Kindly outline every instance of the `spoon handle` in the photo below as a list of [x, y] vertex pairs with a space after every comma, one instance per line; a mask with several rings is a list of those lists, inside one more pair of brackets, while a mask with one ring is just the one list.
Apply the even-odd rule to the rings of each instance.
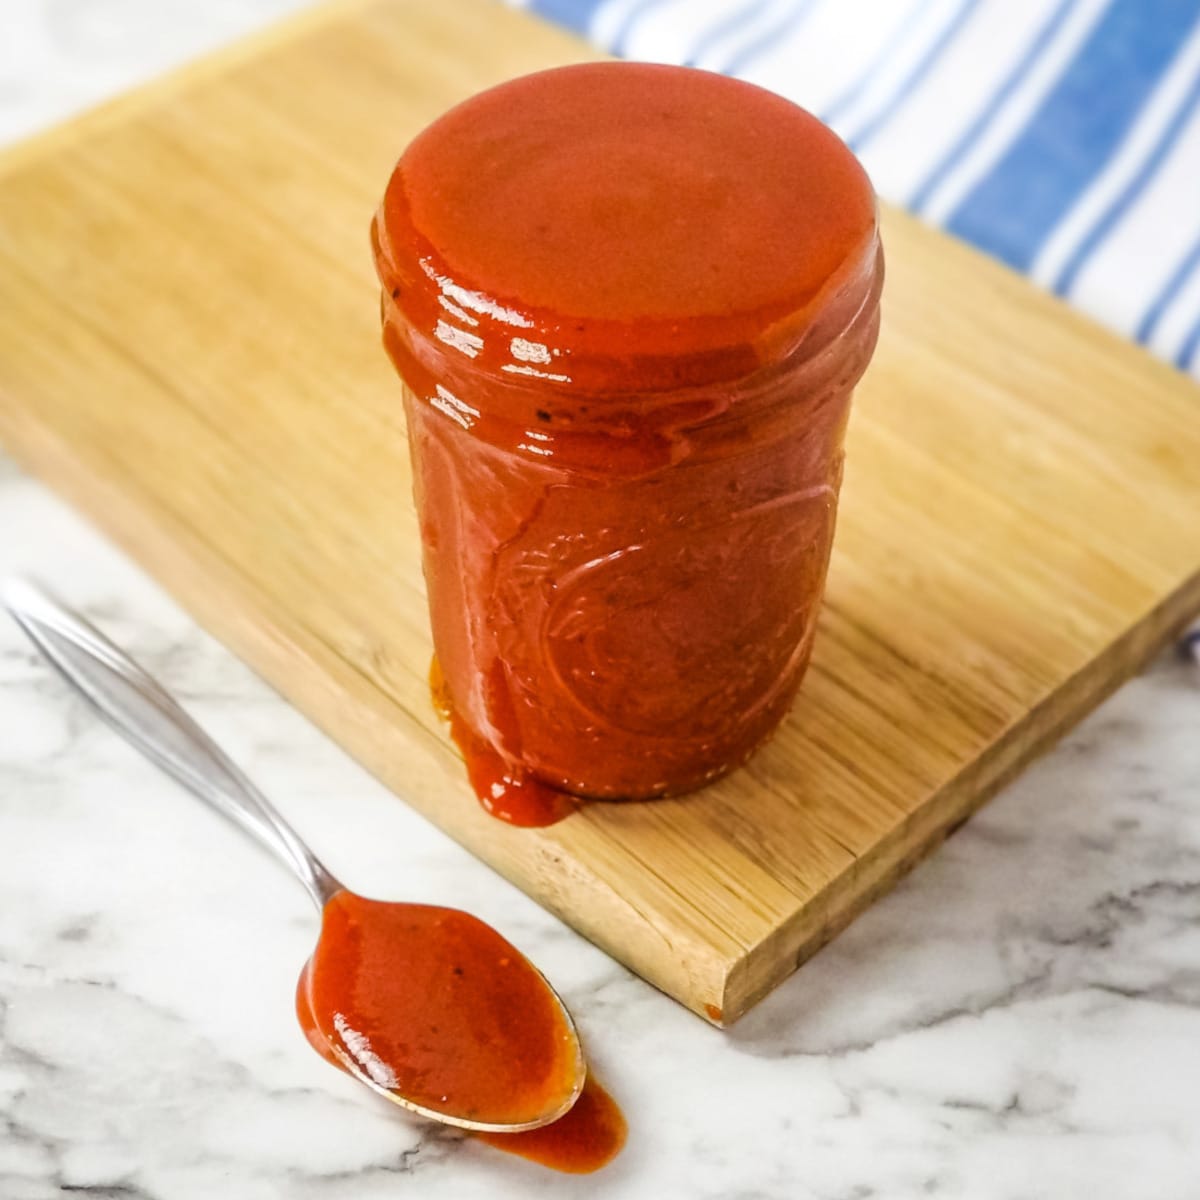
[[11, 579], [0, 590], [0, 600], [38, 649], [118, 733], [184, 787], [259, 841], [294, 871], [319, 909], [341, 886], [263, 795], [162, 686], [87, 621], [27, 579]]

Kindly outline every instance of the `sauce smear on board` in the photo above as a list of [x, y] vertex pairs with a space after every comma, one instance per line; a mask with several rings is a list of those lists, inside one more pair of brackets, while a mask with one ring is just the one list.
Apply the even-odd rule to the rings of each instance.
[[[357, 1071], [432, 1110], [495, 1123], [529, 1119], [572, 1090], [574, 1057], [560, 1053], [568, 1033], [561, 1015], [532, 966], [494, 930], [464, 912], [425, 906], [384, 904], [341, 891], [327, 903], [319, 946], [301, 973], [296, 994], [296, 1015], [309, 1042], [322, 1057], [348, 1074]], [[521, 1133], [472, 1133], [493, 1146], [564, 1172], [587, 1173], [598, 1169], [618, 1154], [626, 1137], [625, 1120], [611, 1097], [590, 1076], [573, 1106], [553, 1124]]]

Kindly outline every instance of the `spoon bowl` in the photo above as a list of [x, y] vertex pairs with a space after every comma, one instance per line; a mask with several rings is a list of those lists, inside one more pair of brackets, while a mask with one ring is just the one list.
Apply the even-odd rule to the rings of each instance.
[[587, 1071], [571, 1016], [540, 972], [494, 929], [467, 913], [450, 908], [374, 901], [342, 890], [325, 905], [320, 941], [301, 975], [297, 991], [297, 1016], [311, 1044], [326, 1058], [386, 1098], [424, 1116], [475, 1131], [514, 1133], [538, 1128], [566, 1114], [582, 1090]]

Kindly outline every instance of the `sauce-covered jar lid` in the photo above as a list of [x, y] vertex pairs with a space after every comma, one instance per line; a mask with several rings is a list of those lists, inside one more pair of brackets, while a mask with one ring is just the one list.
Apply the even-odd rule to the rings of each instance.
[[621, 396], [640, 396], [639, 421], [660, 402], [679, 418], [679, 392], [731, 385], [830, 340], [876, 295], [877, 217], [874, 193], [860, 164], [834, 133], [803, 109], [763, 88], [703, 71], [662, 65], [604, 62], [568, 66], [521, 77], [474, 96], [444, 114], [415, 138], [398, 162], [373, 228], [378, 269], [384, 286], [386, 340], [406, 379], [427, 371], [469, 414], [486, 379], [485, 414], [527, 424], [542, 416], [612, 423]]

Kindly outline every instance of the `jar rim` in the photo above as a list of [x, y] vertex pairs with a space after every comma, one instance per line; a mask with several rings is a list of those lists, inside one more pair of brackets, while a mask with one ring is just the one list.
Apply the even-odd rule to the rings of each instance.
[[[685, 389], [736, 384], [765, 371], [815, 355], [849, 326], [877, 286], [880, 256], [878, 226], [803, 305], [775, 313], [758, 312], [680, 322], [646, 317], [630, 322], [585, 320], [527, 309], [456, 282], [440, 265], [433, 251], [398, 256], [379, 213], [372, 223], [372, 241], [381, 285], [383, 324], [399, 325], [462, 368], [514, 387], [522, 385], [565, 397], [668, 393]], [[832, 309], [842, 313], [840, 322], [826, 319]]]
[[651, 391], [734, 381], [795, 354], [834, 296], [870, 271], [878, 235], [878, 210], [867, 174], [837, 135], [791, 101], [750, 83], [689, 68], [654, 63], [581, 63], [521, 76], [471, 97], [442, 115], [410, 142], [392, 175], [374, 223], [376, 259], [392, 315], [494, 377], [525, 377], [532, 385], [607, 393], [624, 377]]

